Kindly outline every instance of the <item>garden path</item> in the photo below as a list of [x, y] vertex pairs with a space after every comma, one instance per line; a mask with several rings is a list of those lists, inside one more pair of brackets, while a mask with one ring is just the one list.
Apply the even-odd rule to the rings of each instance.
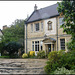
[[0, 59], [0, 74], [45, 74], [44, 69], [44, 67], [46, 64], [47, 59]]

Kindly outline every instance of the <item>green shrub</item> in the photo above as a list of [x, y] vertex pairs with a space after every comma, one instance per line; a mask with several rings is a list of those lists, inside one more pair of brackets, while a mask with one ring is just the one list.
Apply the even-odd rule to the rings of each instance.
[[46, 54], [45, 56], [45, 51], [41, 51], [41, 50], [37, 53], [37, 57], [40, 58], [45, 58]]
[[22, 58], [27, 58], [28, 56], [25, 52], [22, 56]]
[[[45, 69], [46, 73], [48, 73], [48, 74], [53, 71], [57, 68], [60, 62], [59, 61], [59, 60], [61, 57], [58, 53], [57, 51], [53, 51], [48, 54], [48, 58], [49, 60], [48, 59], [47, 64], [44, 69]], [[58, 64], [58, 62], [59, 62], [59, 63]]]
[[50, 52], [48, 56], [49, 61], [48, 59], [47, 64], [45, 67], [46, 74], [47, 72], [49, 74], [57, 69], [57, 67], [62, 68], [60, 67], [64, 67], [69, 70], [75, 70], [75, 51], [70, 51], [72, 52], [65, 53], [61, 51], [62, 52], [52, 51], [54, 52]]
[[55, 74], [75, 74], [75, 71], [73, 70], [69, 70], [64, 67], [60, 68], [58, 68], [52, 73]]

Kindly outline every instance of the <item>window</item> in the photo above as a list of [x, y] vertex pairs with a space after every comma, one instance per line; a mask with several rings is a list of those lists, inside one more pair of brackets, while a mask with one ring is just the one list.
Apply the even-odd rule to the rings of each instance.
[[35, 41], [35, 51], [39, 51], [39, 41]]
[[61, 17], [60, 19], [59, 17], [59, 25], [60, 25], [64, 24], [63, 20], [64, 18], [65, 17]]
[[35, 26], [35, 31], [39, 31], [39, 23], [36, 23]]
[[44, 42], [40, 41], [40, 49], [42, 50], [43, 43]]
[[33, 24], [31, 24], [31, 32], [33, 32]]
[[60, 44], [61, 50], [65, 50], [65, 39], [60, 39]]
[[48, 30], [52, 30], [52, 22], [50, 21], [48, 21], [47, 25], [48, 23]]
[[41, 31], [43, 31], [43, 22], [41, 22]]
[[34, 51], [34, 41], [32, 41], [32, 51]]

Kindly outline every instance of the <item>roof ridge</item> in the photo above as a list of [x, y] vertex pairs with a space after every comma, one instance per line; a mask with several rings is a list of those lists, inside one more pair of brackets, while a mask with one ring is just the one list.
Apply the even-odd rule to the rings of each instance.
[[37, 9], [39, 10], [43, 9], [56, 5], [57, 3], [50, 5], [43, 8]]

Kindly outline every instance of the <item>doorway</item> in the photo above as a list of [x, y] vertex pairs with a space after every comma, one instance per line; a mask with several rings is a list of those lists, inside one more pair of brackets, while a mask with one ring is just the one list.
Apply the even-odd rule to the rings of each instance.
[[51, 52], [51, 44], [48, 44], [48, 52]]

